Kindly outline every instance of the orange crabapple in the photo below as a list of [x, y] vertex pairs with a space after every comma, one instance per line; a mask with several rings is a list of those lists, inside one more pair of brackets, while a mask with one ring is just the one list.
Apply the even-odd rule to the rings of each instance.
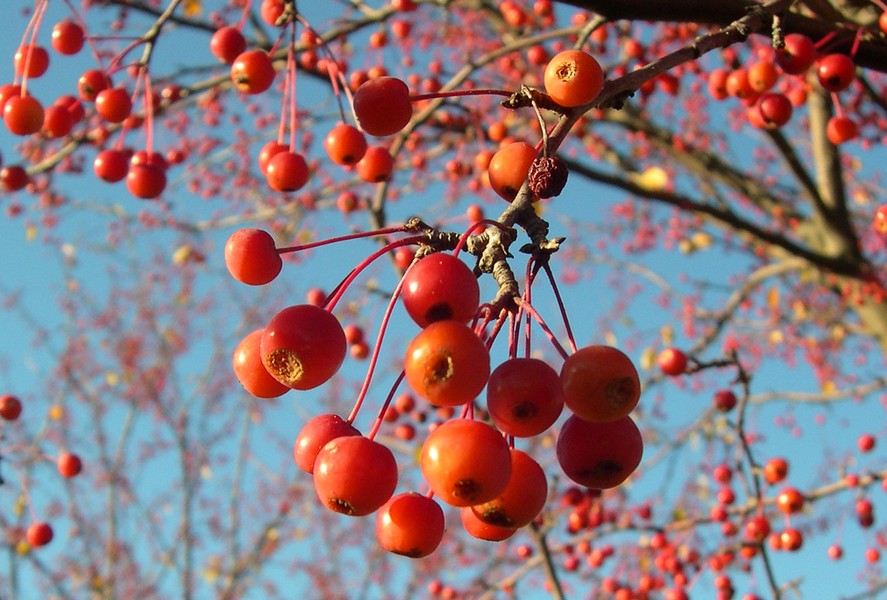
[[253, 331], [245, 336], [235, 349], [232, 358], [232, 368], [237, 379], [246, 391], [258, 398], [276, 398], [287, 392], [290, 388], [276, 380], [267, 370], [261, 360], [260, 343], [264, 329], [260, 328]]
[[592, 345], [581, 348], [569, 356], [561, 366], [560, 377], [566, 407], [579, 417], [587, 421], [602, 423], [615, 421], [629, 414], [638, 403], [641, 391], [639, 376], [630, 358], [617, 348], [603, 345]]
[[480, 519], [470, 506], [465, 506], [460, 509], [460, 516], [463, 527], [468, 534], [478, 539], [486, 541], [499, 542], [511, 538], [517, 531], [517, 529], [504, 527], [487, 523]]
[[366, 150], [362, 158], [358, 161], [356, 166], [359, 177], [369, 183], [378, 183], [390, 180], [395, 164], [394, 159], [387, 148], [383, 146], [370, 146]]
[[494, 500], [504, 492], [510, 480], [512, 464], [511, 451], [504, 437], [493, 427], [480, 421], [459, 418], [447, 421], [437, 427], [429, 434], [422, 446], [419, 462], [423, 476], [435, 495], [448, 504], [458, 507], [466, 507]]
[[472, 505], [472, 509], [482, 521], [491, 524], [511, 528], [519, 528], [529, 524], [539, 515], [547, 498], [548, 487], [545, 473], [539, 463], [526, 453], [512, 448], [511, 452], [511, 475], [504, 491], [497, 497], [481, 504]]
[[554, 101], [562, 106], [569, 108], [589, 103], [597, 97], [603, 85], [604, 77], [603, 71], [598, 61], [586, 52], [579, 50], [565, 50], [555, 55], [549, 62], [545, 69], [543, 79], [545, 90]]
[[330, 160], [337, 164], [347, 166], [354, 165], [362, 159], [368, 147], [366, 139], [362, 132], [352, 125], [341, 123], [333, 128], [327, 135], [324, 141], [324, 147]]
[[404, 361], [405, 378], [413, 391], [433, 404], [440, 406], [460, 406], [474, 400], [486, 384], [490, 371], [489, 353], [483, 342], [468, 326], [456, 321], [444, 320], [430, 323], [408, 345]]
[[500, 196], [509, 202], [513, 200], [527, 178], [531, 167], [537, 155], [537, 151], [530, 143], [518, 141], [503, 146], [492, 156], [488, 169], [489, 182], [492, 189]]
[[433, 498], [414, 492], [407, 492], [395, 495], [378, 511], [376, 521], [376, 537], [382, 547], [387, 551], [412, 558], [419, 558], [430, 555], [437, 549], [445, 532], [445, 516], [440, 506]]
[[57, 459], [57, 469], [62, 476], [66, 478], [72, 478], [82, 472], [82, 461], [78, 455], [70, 452], [62, 452]]
[[59, 53], [65, 55], [74, 55], [78, 53], [84, 45], [86, 36], [82, 27], [70, 19], [65, 19], [55, 24], [52, 31], [51, 44], [54, 50]]
[[259, 94], [269, 89], [273, 83], [276, 73], [270, 57], [264, 50], [247, 50], [238, 55], [231, 65], [231, 78], [236, 88], [243, 93], [252, 95]]
[[779, 457], [775, 457], [766, 462], [763, 469], [763, 475], [768, 484], [772, 485], [784, 480], [787, 476], [789, 467], [788, 462], [783, 458]]
[[35, 521], [26, 529], [26, 538], [29, 544], [33, 547], [38, 547], [46, 545], [52, 541], [54, 534], [52, 527], [49, 523], [39, 521]]

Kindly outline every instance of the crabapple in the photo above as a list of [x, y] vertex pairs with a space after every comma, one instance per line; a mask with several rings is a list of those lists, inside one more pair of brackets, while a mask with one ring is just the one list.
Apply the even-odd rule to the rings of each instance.
[[22, 407], [20, 400], [16, 396], [8, 394], [0, 396], [0, 415], [4, 420], [11, 421], [17, 420], [21, 413]]
[[52, 527], [48, 523], [38, 521], [31, 524], [26, 531], [26, 538], [29, 544], [34, 547], [39, 547], [49, 544], [52, 540], [54, 535]]
[[440, 505], [433, 499], [415, 492], [407, 492], [393, 496], [379, 511], [376, 520], [376, 536], [381, 546], [387, 551], [412, 558], [421, 558], [434, 552], [442, 540], [445, 530], [445, 517]]
[[511, 452], [505, 438], [494, 428], [480, 421], [465, 419], [454, 419], [445, 422], [432, 431], [423, 444], [419, 460], [422, 473], [435, 495], [448, 504], [459, 507], [476, 505], [493, 500], [504, 492], [510, 480], [512, 465]]
[[615, 421], [629, 414], [638, 403], [641, 391], [639, 376], [630, 358], [617, 348], [601, 345], [592, 345], [580, 349], [565, 360], [561, 368], [560, 378], [564, 396], [564, 403], [572, 412], [584, 420], [601, 423]]
[[555, 370], [541, 359], [517, 357], [504, 361], [491, 373], [487, 385], [487, 408], [495, 425], [504, 432], [517, 437], [531, 437], [542, 433], [550, 428], [561, 414], [564, 406], [564, 396], [560, 378]]
[[378, 510], [392, 497], [398, 481], [398, 468], [391, 450], [378, 442], [359, 435], [351, 436], [345, 434], [326, 443], [317, 455], [313, 473], [315, 489], [319, 499], [330, 510], [350, 516], [364, 516]]
[[380, 137], [391, 135], [400, 131], [407, 125], [412, 117], [412, 107], [408, 86], [400, 79], [388, 76], [367, 80], [355, 92], [353, 98], [353, 107], [358, 122], [363, 131], [373, 136]]
[[663, 350], [659, 355], [657, 359], [657, 363], [663, 373], [670, 376], [678, 376], [685, 373], [687, 369], [689, 360], [687, 355], [681, 349], [670, 347]]
[[270, 57], [264, 50], [248, 50], [239, 54], [231, 65], [231, 78], [236, 88], [243, 93], [252, 95], [259, 94], [269, 89], [273, 83], [276, 73]]
[[268, 232], [258, 229], [246, 228], [235, 231], [228, 239], [225, 246], [224, 255], [226, 267], [231, 275], [240, 282], [250, 285], [264, 285], [274, 280], [282, 269], [282, 260], [277, 250], [274, 240]]
[[562, 106], [570, 108], [586, 104], [596, 98], [602, 88], [604, 79], [603, 71], [598, 61], [592, 56], [581, 50], [565, 50], [552, 57], [545, 69], [543, 78], [545, 90], [554, 101]]
[[572, 481], [590, 488], [601, 489], [613, 488], [624, 482], [640, 463], [643, 452], [643, 442], [640, 432], [632, 419], [628, 416], [606, 423], [593, 423], [582, 419], [576, 415], [572, 415], [564, 422], [557, 440], [556, 452], [558, 461], [563, 471]]
[[82, 470], [82, 461], [78, 455], [68, 452], [64, 452], [57, 458], [57, 469], [62, 476], [66, 478], [71, 478], [79, 474]]
[[519, 528], [529, 524], [538, 516], [544, 506], [547, 496], [547, 483], [545, 474], [541, 466], [534, 459], [524, 452], [516, 449], [511, 449], [511, 475], [504, 491], [497, 497], [481, 504], [472, 505], [472, 509], [483, 522], [510, 528]]
[[247, 392], [259, 398], [277, 398], [287, 392], [290, 388], [276, 380], [267, 370], [261, 360], [260, 343], [264, 329], [260, 328], [246, 335], [235, 349], [232, 358], [232, 366], [235, 376]]
[[497, 542], [506, 540], [514, 535], [518, 529], [500, 526], [487, 523], [480, 519], [470, 506], [461, 507], [460, 514], [461, 520], [463, 527], [468, 534], [478, 539]]
[[433, 404], [440, 406], [457, 406], [473, 401], [486, 384], [490, 370], [489, 352], [479, 337], [467, 326], [457, 321], [445, 320], [428, 324], [410, 343], [405, 354], [404, 367], [407, 382], [416, 393]]
[[434, 322], [444, 320], [453, 320], [465, 323], [473, 317], [477, 311], [480, 297], [480, 292], [476, 277], [470, 268], [459, 258], [449, 253], [437, 252], [424, 257], [411, 267], [403, 277], [401, 297], [404, 307], [410, 316], [421, 328]]
[[276, 314], [265, 328], [260, 344], [262, 362], [273, 377], [293, 389], [304, 390], [312, 389], [326, 382], [336, 373], [343, 362], [348, 347], [343, 330], [337, 318], [324, 309], [307, 304], [287, 307]]
[[321, 414], [308, 420], [298, 434], [293, 449], [294, 459], [299, 468], [311, 475], [314, 471], [314, 467], [317, 456], [321, 449], [329, 442], [339, 437], [346, 436], [359, 436], [360, 432], [351, 424], [335, 414]]

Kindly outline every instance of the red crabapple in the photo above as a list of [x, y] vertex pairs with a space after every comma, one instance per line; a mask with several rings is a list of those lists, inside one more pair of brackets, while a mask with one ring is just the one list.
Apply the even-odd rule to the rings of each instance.
[[240, 282], [250, 285], [263, 285], [275, 280], [282, 268], [282, 260], [278, 252], [273, 238], [264, 230], [245, 228], [234, 232], [227, 240], [224, 253], [226, 265], [231, 275]]
[[282, 383], [294, 389], [303, 390], [312, 389], [326, 382], [336, 373], [343, 362], [348, 347], [343, 330], [337, 318], [324, 309], [310, 305], [295, 305], [282, 310], [275, 315], [266, 327], [260, 343], [262, 361], [269, 373]]
[[307, 421], [298, 434], [293, 449], [294, 459], [299, 468], [310, 474], [314, 472], [314, 466], [318, 453], [327, 443], [339, 437], [346, 436], [357, 436], [361, 433], [352, 425], [336, 414], [321, 414]]
[[409, 122], [412, 117], [412, 106], [408, 87], [402, 80], [387, 76], [368, 80], [355, 91], [353, 98], [353, 108], [360, 127], [369, 134], [378, 137], [388, 136], [401, 131]]
[[615, 421], [629, 414], [638, 403], [641, 391], [639, 376], [630, 358], [617, 348], [603, 345], [592, 345], [580, 349], [565, 360], [561, 368], [560, 378], [563, 389], [565, 405], [575, 414], [584, 420], [601, 423]]
[[572, 415], [564, 422], [557, 440], [557, 457], [562, 470], [572, 481], [590, 488], [601, 489], [613, 488], [622, 483], [639, 465], [643, 452], [643, 442], [640, 432], [632, 419], [628, 415], [610, 423], [593, 423]]
[[398, 478], [398, 468], [391, 450], [379, 443], [362, 436], [346, 436], [331, 439], [318, 453], [314, 466], [314, 482], [316, 493], [323, 504], [332, 511], [351, 516], [365, 516], [377, 510], [391, 498], [396, 487]]
[[409, 269], [404, 276], [401, 297], [405, 308], [410, 316], [421, 328], [433, 322], [444, 320], [453, 320], [465, 323], [471, 319], [477, 311], [480, 295], [477, 279], [471, 269], [459, 258], [449, 253], [439, 252], [425, 256]]
[[14, 395], [7, 394], [0, 396], [0, 417], [8, 421], [13, 421], [17, 420], [21, 413], [22, 407], [20, 400]]
[[440, 505], [433, 499], [415, 492], [407, 492], [393, 496], [379, 511], [376, 520], [376, 536], [381, 546], [387, 551], [412, 558], [419, 558], [430, 555], [438, 548], [445, 531], [445, 517]]

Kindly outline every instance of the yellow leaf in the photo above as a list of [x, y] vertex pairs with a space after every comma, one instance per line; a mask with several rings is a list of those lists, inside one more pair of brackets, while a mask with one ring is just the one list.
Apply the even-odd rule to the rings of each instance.
[[711, 246], [712, 242], [712, 236], [706, 232], [698, 231], [691, 236], [691, 240], [694, 246], [698, 249], [705, 249]]
[[653, 347], [647, 346], [643, 351], [640, 358], [639, 364], [643, 370], [649, 370], [653, 368], [655, 364], [656, 358], [656, 353]]
[[202, 5], [201, 0], [185, 0], [184, 5], [184, 12], [185, 16], [192, 17], [198, 15], [202, 9]]
[[780, 294], [779, 289], [775, 287], [771, 287], [768, 292], [767, 297], [767, 303], [768, 307], [772, 310], [776, 310], [778, 307], [780, 298]]
[[29, 241], [33, 241], [36, 237], [37, 233], [37, 229], [35, 226], [31, 225], [26, 228], [26, 240]]
[[769, 337], [769, 341], [773, 344], [779, 344], [784, 340], [784, 336], [780, 329], [776, 329], [771, 331]]
[[667, 324], [662, 326], [660, 333], [662, 344], [666, 346], [669, 346], [673, 344], [674, 334], [673, 327]]
[[652, 166], [639, 173], [630, 174], [629, 178], [637, 185], [645, 190], [653, 192], [662, 191], [666, 189], [669, 184], [670, 179], [668, 174], [663, 168], [656, 166]]
[[832, 393], [836, 391], [836, 386], [832, 380], [827, 380], [822, 383], [821, 390], [825, 393]]

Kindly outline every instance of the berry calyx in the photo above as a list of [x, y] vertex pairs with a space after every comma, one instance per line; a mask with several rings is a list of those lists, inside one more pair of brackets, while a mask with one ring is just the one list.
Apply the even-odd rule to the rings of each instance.
[[639, 375], [631, 359], [617, 348], [601, 345], [592, 345], [580, 349], [568, 357], [563, 363], [560, 374], [565, 404], [574, 414], [587, 421], [602, 423], [615, 421], [629, 414], [638, 403], [641, 391]]
[[310, 305], [295, 305], [282, 310], [274, 316], [266, 327], [260, 343], [262, 361], [269, 373], [280, 382], [294, 389], [303, 390], [312, 389], [326, 382], [336, 373], [343, 362], [347, 349], [347, 344], [343, 330], [336, 317], [324, 309]]
[[260, 345], [261, 339], [264, 329], [260, 328], [246, 335], [234, 350], [232, 358], [232, 366], [235, 376], [246, 391], [258, 398], [277, 398], [287, 392], [290, 388], [276, 380], [267, 370], [261, 360]]

